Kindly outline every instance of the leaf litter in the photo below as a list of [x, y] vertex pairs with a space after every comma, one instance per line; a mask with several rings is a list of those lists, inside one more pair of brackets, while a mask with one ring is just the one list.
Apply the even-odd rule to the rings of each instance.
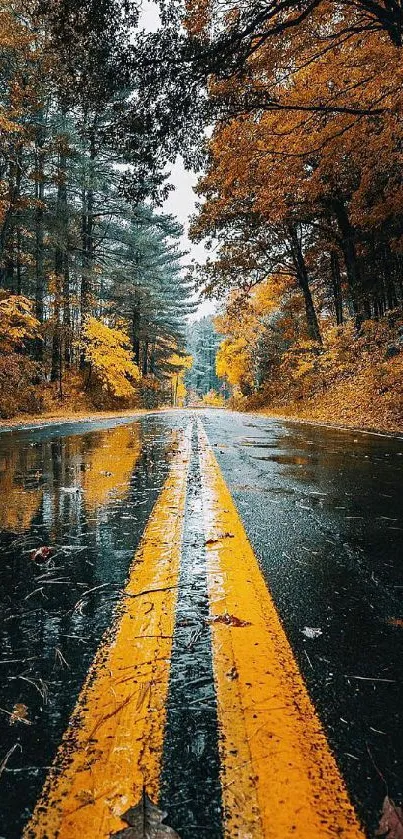
[[320, 637], [323, 633], [323, 631], [319, 628], [311, 627], [307, 627], [307, 626], [302, 630], [302, 633], [306, 638], [313, 639]]
[[208, 619], [208, 623], [221, 623], [228, 626], [243, 627], [250, 626], [252, 622], [243, 620], [234, 615], [232, 615], [226, 612], [226, 613], [219, 615], [210, 616]]
[[162, 823], [166, 817], [167, 813], [159, 809], [151, 800], [148, 796], [144, 788], [143, 790], [142, 797], [137, 805], [127, 810], [120, 818], [129, 826], [117, 832], [110, 835], [110, 839], [168, 839], [180, 839], [179, 834], [170, 827]]
[[234, 534], [227, 532], [219, 534], [216, 537], [210, 538], [206, 540], [204, 544], [207, 546], [215, 544], [224, 539], [229, 538], [234, 538]]
[[28, 714], [28, 707], [23, 703], [16, 703], [13, 708], [12, 712], [10, 716], [10, 725], [20, 722], [28, 725], [32, 725], [32, 723], [29, 719]]
[[374, 835], [386, 837], [386, 839], [403, 839], [403, 811], [401, 807], [395, 805], [394, 801], [386, 795], [383, 803], [382, 814], [378, 828]]

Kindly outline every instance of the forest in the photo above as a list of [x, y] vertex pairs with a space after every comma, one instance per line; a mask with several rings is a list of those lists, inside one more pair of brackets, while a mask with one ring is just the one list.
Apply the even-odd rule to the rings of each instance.
[[[95, 408], [205, 402], [351, 424], [397, 430], [403, 419], [403, 358], [402, 9], [394, 0], [338, 0], [281, 0], [219, 3], [215, 0], [170, 0], [160, 4], [160, 27], [151, 33], [139, 27], [139, 7], [129, 1], [44, 0], [3, 5], [0, 22], [1, 77], [0, 246], [1, 250], [0, 411], [5, 418], [19, 411], [39, 412], [58, 400], [76, 406], [89, 399]], [[198, 206], [191, 225], [192, 241], [206, 244], [207, 261], [184, 270], [180, 224], [162, 208], [170, 189], [168, 169], [178, 156], [200, 175], [197, 187]], [[217, 316], [188, 324], [197, 307], [194, 291], [217, 302]]]
[[16, 2], [3, 6], [0, 16], [1, 85], [0, 116], [0, 287], [0, 414], [6, 418], [18, 412], [40, 412], [59, 404], [71, 409], [90, 404], [96, 408], [153, 405], [171, 397], [172, 381], [186, 368], [184, 348], [188, 314], [193, 311], [192, 286], [183, 273], [180, 243], [181, 225], [159, 209], [167, 187], [163, 173], [150, 173], [135, 141], [119, 131], [118, 124], [132, 108], [136, 93], [125, 65], [138, 9], [123, 10], [120, 3], [107, 2], [86, 7]]
[[400, 428], [403, 416], [402, 363], [403, 333], [402, 304], [403, 233], [402, 148], [402, 58], [400, 38], [386, 23], [386, 16], [394, 10], [396, 23], [401, 25], [401, 12], [395, 4], [339, 3], [288, 3], [230, 7], [221, 18], [218, 4], [190, 4], [187, 24], [194, 37], [209, 42], [218, 69], [209, 80], [210, 107], [218, 115], [207, 146], [205, 171], [199, 181], [200, 206], [191, 231], [196, 241], [208, 237], [214, 254], [203, 268], [201, 283], [207, 295], [226, 301], [214, 323], [223, 339], [217, 354], [216, 371], [231, 384], [236, 406], [272, 409], [313, 418], [395, 429]]

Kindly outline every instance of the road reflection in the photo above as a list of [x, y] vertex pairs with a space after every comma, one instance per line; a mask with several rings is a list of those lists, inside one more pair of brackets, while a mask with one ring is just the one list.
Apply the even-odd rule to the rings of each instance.
[[[7, 839], [17, 839], [41, 788], [43, 781], [101, 637], [109, 625], [132, 559], [153, 506], [165, 479], [170, 441], [169, 427], [152, 416], [137, 422], [85, 433], [56, 434], [51, 430], [29, 435], [5, 435], [0, 438], [0, 607], [2, 618], [0, 634], [0, 763], [12, 749], [1, 776], [0, 823]], [[33, 552], [44, 546], [51, 548], [49, 562], [32, 561]]]

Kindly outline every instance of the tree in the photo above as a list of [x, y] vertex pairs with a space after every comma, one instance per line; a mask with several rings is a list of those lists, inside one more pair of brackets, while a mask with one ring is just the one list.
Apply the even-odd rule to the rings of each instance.
[[87, 387], [93, 375], [98, 380], [102, 388], [110, 393], [114, 397], [126, 399], [135, 396], [135, 389], [134, 384], [140, 380], [140, 372], [132, 357], [129, 338], [122, 330], [109, 327], [104, 323], [90, 316], [85, 322], [82, 332], [82, 341], [84, 348], [84, 358], [89, 367]]
[[185, 382], [185, 378], [186, 370], [189, 370], [192, 366], [193, 360], [191, 355], [180, 355], [175, 352], [168, 358], [168, 364], [171, 371], [171, 403], [175, 407], [184, 405], [187, 390]]
[[199, 320], [189, 324], [188, 329], [187, 346], [193, 359], [193, 365], [186, 375], [186, 386], [201, 398], [212, 390], [216, 391], [220, 389], [221, 383], [216, 373], [216, 357], [217, 351], [220, 341], [219, 337], [214, 327], [212, 317], [204, 317]]
[[12, 295], [0, 290], [0, 416], [8, 417], [13, 415], [17, 410], [30, 411], [40, 408], [40, 399], [36, 398], [36, 391], [34, 383], [38, 380], [40, 372], [37, 365], [27, 356], [27, 350], [34, 340], [40, 338], [40, 324], [32, 313], [32, 304], [28, 299], [20, 295]]
[[[327, 0], [285, 0], [263, 3], [253, 1], [244, 7], [230, 3], [223, 9], [220, 3], [204, 0], [189, 0], [186, 4], [173, 0], [169, 4], [161, 3], [162, 26], [157, 33], [138, 34], [131, 72], [140, 93], [135, 107], [120, 128], [132, 134], [143, 124], [142, 140], [134, 142], [154, 168], [162, 157], [173, 162], [179, 153], [196, 168], [203, 160], [203, 128], [238, 115], [286, 111], [308, 119], [310, 114], [344, 115], [355, 120], [392, 111], [390, 95], [399, 99], [401, 94], [400, 67], [402, 12], [400, 3], [366, 0], [331, 2]], [[303, 76], [308, 66], [315, 65], [318, 79], [329, 56], [340, 56], [339, 71], [328, 88], [304, 88], [302, 95], [289, 97], [296, 74]], [[372, 96], [377, 80], [381, 82], [390, 59], [395, 62], [397, 73], [394, 82], [391, 75], [389, 93], [385, 97], [381, 90]], [[262, 78], [270, 83], [257, 88], [248, 84], [263, 57], [266, 62]], [[354, 67], [360, 68], [362, 48], [367, 42], [371, 47], [367, 54], [367, 66], [357, 79]], [[281, 92], [277, 83], [280, 79], [288, 82]], [[308, 48], [303, 55], [297, 46], [302, 43]]]
[[32, 304], [28, 299], [20, 295], [10, 295], [3, 291], [0, 295], [0, 349], [2, 353], [9, 353], [13, 352], [17, 349], [22, 349], [24, 345], [38, 337], [40, 333], [40, 325], [37, 319], [32, 315]]
[[[208, 264], [205, 274], [207, 289], [219, 288], [221, 280], [248, 286], [264, 276], [265, 271], [293, 274], [304, 298], [309, 339], [321, 342], [317, 308], [325, 303], [333, 307], [338, 323], [352, 310], [357, 327], [366, 319], [394, 307], [400, 298], [400, 256], [402, 231], [401, 192], [398, 158], [400, 154], [399, 92], [396, 82], [401, 72], [396, 49], [376, 32], [364, 42], [355, 34], [337, 48], [331, 43], [319, 58], [316, 51], [318, 33], [312, 20], [298, 27], [297, 33], [282, 44], [263, 45], [254, 56], [247, 78], [232, 79], [211, 85], [224, 99], [242, 95], [263, 97], [274, 90], [277, 102], [287, 101], [287, 108], [274, 110], [262, 108], [217, 123], [210, 141], [207, 173], [200, 181], [199, 192], [205, 199], [192, 230], [196, 237], [217, 235], [221, 242], [219, 258]], [[361, 81], [366, 78], [364, 101], [388, 101], [391, 109], [372, 117], [345, 114], [317, 113], [301, 116], [299, 104], [320, 101], [331, 96], [353, 107], [357, 95], [362, 99]], [[338, 80], [349, 73], [349, 89]]]

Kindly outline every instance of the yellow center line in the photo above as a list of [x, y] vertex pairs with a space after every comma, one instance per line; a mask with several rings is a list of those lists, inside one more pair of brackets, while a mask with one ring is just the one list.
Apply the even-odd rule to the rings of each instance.
[[[239, 516], [202, 426], [199, 421], [199, 437], [210, 609], [213, 616], [228, 616], [222, 621], [212, 621], [213, 657], [220, 731], [219, 742], [225, 826], [225, 836], [240, 839], [288, 839], [328, 839], [335, 836], [345, 839], [365, 839], [337, 766], [293, 655], [292, 651]], [[244, 626], [233, 619], [249, 623]]]
[[150, 797], [156, 800], [158, 796], [171, 654], [183, 529], [187, 477], [190, 455], [190, 428], [184, 434], [176, 435], [175, 448], [168, 476], [153, 511], [134, 559], [120, 609], [112, 628], [106, 635], [92, 665], [35, 811], [23, 834], [24, 839], [101, 839], [126, 827], [119, 816], [140, 800], [144, 784]]

